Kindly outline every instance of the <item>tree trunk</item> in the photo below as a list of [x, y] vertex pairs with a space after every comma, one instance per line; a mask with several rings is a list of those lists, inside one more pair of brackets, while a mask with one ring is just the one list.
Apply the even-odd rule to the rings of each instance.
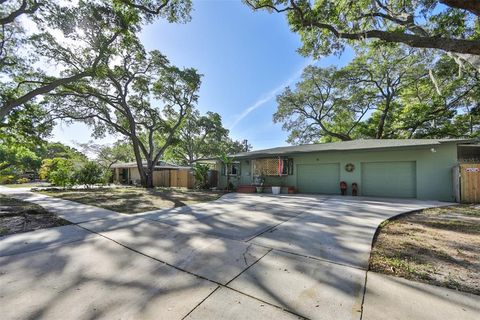
[[387, 98], [386, 100], [385, 107], [380, 118], [379, 123], [377, 127], [376, 139], [381, 139], [383, 138], [384, 130], [386, 119], [390, 110], [391, 102], [391, 98]]
[[153, 176], [155, 165], [155, 164], [151, 159], [147, 160], [147, 167], [145, 171], [146, 179], [144, 187], [148, 188], [146, 189], [150, 189], [154, 188], [153, 180]]
[[148, 189], [150, 189], [154, 188], [153, 179], [153, 175], [154, 169], [152, 168], [147, 168], [145, 173], [146, 175], [146, 182], [144, 186]]
[[141, 183], [142, 186], [145, 187], [147, 186], [147, 178], [143, 164], [142, 157], [140, 151], [139, 144], [137, 140], [137, 137], [133, 136], [130, 140], [131, 140], [137, 166], [137, 168], [139, 172]]

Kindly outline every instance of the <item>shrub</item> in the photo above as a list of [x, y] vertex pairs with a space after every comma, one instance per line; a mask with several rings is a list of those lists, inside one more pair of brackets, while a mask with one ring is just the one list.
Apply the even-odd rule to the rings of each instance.
[[113, 173], [112, 170], [108, 169], [104, 169], [103, 172], [100, 183], [103, 185], [109, 185], [112, 180]]
[[197, 163], [193, 168], [194, 172], [195, 180], [195, 184], [196, 188], [201, 189], [207, 189], [209, 188], [208, 181], [208, 175], [209, 167], [206, 165]]
[[104, 171], [96, 162], [90, 161], [83, 165], [76, 173], [76, 180], [79, 184], [83, 184], [88, 188], [92, 185], [103, 182], [104, 178]]
[[64, 190], [67, 185], [69, 185], [73, 184], [72, 178], [73, 176], [72, 169], [67, 167], [61, 167], [56, 170], [51, 172], [49, 175], [49, 181], [53, 183], [52, 184], [56, 186], [60, 186], [64, 188]]
[[0, 184], [10, 184], [14, 183], [15, 179], [15, 176], [13, 175], [2, 175], [4, 176], [0, 176]]
[[42, 162], [41, 166], [39, 170], [39, 175], [40, 179], [45, 180], [50, 180], [50, 174], [55, 171], [59, 168], [64, 167], [66, 166], [71, 168], [73, 171], [73, 163], [70, 159], [60, 158], [56, 157], [58, 158], [46, 159], [42, 160]]
[[20, 178], [16, 180], [16, 183], [21, 184], [28, 183], [30, 180], [27, 178]]
[[54, 158], [48, 170], [48, 179], [52, 184], [56, 186], [60, 186], [64, 188], [68, 185], [72, 185], [75, 181], [74, 174], [74, 169], [73, 164], [70, 160], [61, 158]]

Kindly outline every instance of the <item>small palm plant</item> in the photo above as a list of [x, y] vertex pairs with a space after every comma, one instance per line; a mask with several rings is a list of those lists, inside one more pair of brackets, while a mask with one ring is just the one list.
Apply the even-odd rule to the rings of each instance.
[[230, 178], [229, 169], [233, 164], [233, 159], [229, 157], [228, 156], [224, 151], [219, 157], [220, 161], [222, 162], [226, 169], [226, 173], [225, 171], [227, 182], [226, 180], [227, 184], [226, 190], [229, 191], [230, 191]]

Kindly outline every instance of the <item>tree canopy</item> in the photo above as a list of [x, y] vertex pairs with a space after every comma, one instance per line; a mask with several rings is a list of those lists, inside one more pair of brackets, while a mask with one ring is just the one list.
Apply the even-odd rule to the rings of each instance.
[[[99, 65], [116, 53], [117, 46], [115, 44], [120, 38], [125, 43], [136, 40], [135, 35], [141, 28], [143, 24], [148, 23], [159, 17], [171, 22], [187, 22], [190, 18], [191, 0], [162, 1], [156, 0], [147, 1], [141, 0], [109, 0], [105, 1], [79, 0], [74, 2], [46, 0], [4, 0], [0, 8], [0, 72], [3, 76], [0, 81], [0, 122], [12, 110], [53, 91], [63, 85], [70, 84], [82, 79], [97, 77]], [[29, 21], [28, 31], [24, 21]]]
[[178, 129], [182, 124], [186, 116], [191, 113], [193, 108], [197, 101], [201, 75], [194, 69], [188, 68], [181, 69], [174, 66], [159, 51], [145, 52], [139, 42], [134, 46], [123, 45], [115, 59], [102, 65], [101, 72], [92, 81], [84, 81], [69, 85], [64, 85], [62, 90], [58, 90], [53, 94], [49, 104], [54, 113], [61, 117], [85, 122], [93, 127], [96, 136], [101, 136], [106, 133], [110, 133], [123, 135], [131, 143], [140, 174], [142, 185], [149, 187], [153, 185], [153, 173], [154, 167], [162, 157], [169, 146], [173, 143]]
[[229, 130], [223, 127], [221, 116], [217, 113], [209, 112], [202, 116], [198, 110], [193, 110], [187, 116], [181, 127], [179, 129], [174, 142], [167, 152], [166, 159], [167, 160], [186, 165], [192, 165], [199, 161], [215, 158], [224, 152], [230, 154], [237, 153], [243, 151], [245, 147], [239, 142], [234, 140], [229, 137]]
[[324, 68], [310, 66], [305, 69], [300, 82], [293, 88], [287, 87], [284, 92], [277, 97], [278, 108], [273, 121], [282, 123], [284, 129], [290, 133], [288, 141], [292, 143], [304, 143], [337, 140], [348, 140], [360, 138], [423, 138], [474, 137], [478, 135], [480, 86], [478, 70], [471, 67], [464, 68], [462, 77], [452, 75], [452, 71], [457, 70], [454, 60], [447, 56], [431, 56], [405, 47], [372, 45], [358, 49], [356, 57], [346, 66], [340, 69], [334, 67]]
[[374, 39], [392, 43], [401, 43], [416, 48], [425, 48], [438, 49], [452, 53], [459, 58], [468, 61], [478, 69], [480, 68], [480, 26], [478, 18], [480, 14], [480, 0], [465, 1], [451, 0], [374, 0], [362, 1], [340, 0], [244, 0], [251, 8], [286, 13], [291, 29], [299, 34], [303, 43], [300, 52], [305, 55], [311, 55], [317, 58], [323, 55], [342, 53], [346, 44], [354, 44], [369, 39]]

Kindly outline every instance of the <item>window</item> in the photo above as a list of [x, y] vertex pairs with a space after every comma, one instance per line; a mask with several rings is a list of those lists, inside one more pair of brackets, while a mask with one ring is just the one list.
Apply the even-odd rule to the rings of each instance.
[[[233, 176], [240, 175], [240, 163], [236, 162], [227, 167], [224, 164], [223, 168], [222, 173], [223, 171], [223, 175], [227, 175]], [[227, 170], [228, 168], [228, 172]]]
[[[279, 174], [278, 170], [279, 166], [279, 158], [267, 158], [265, 159], [260, 159], [252, 160], [252, 168], [254, 176], [278, 176]], [[293, 159], [289, 158], [282, 158], [280, 159], [283, 163], [282, 175], [293, 175]]]

